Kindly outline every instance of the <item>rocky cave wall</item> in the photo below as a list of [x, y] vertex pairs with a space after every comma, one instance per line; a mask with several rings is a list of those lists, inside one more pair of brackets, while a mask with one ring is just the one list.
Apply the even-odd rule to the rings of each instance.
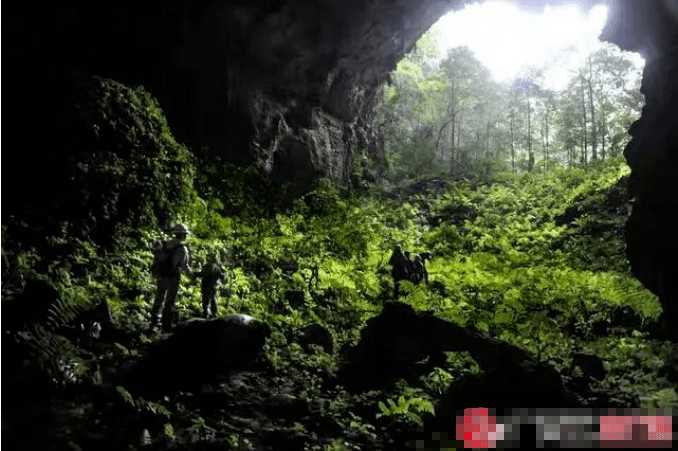
[[678, 211], [678, 2], [671, 0], [644, 2], [626, 0], [615, 2], [602, 37], [618, 45], [624, 49], [641, 53], [646, 60], [641, 89], [646, 99], [641, 118], [630, 127], [631, 140], [623, 153], [631, 169], [630, 188], [633, 206], [626, 228], [627, 254], [634, 274], [646, 287], [658, 295], [664, 311], [665, 329], [673, 339], [678, 339], [678, 332], [675, 326], [678, 322], [678, 226], [675, 216]]
[[[323, 174], [345, 182], [349, 178], [352, 159], [360, 149], [366, 149], [378, 169], [385, 163], [377, 132], [371, 128], [371, 115], [381, 87], [396, 63], [443, 13], [463, 7], [467, 0], [263, 0], [254, 2], [242, 0], [158, 0], [99, 3], [72, 1], [40, 4], [20, 2], [5, 6], [2, 22], [4, 74], [48, 67], [54, 70], [81, 71], [148, 88], [159, 100], [177, 137], [192, 146], [208, 146], [229, 161], [260, 164], [281, 181], [292, 181], [300, 194]], [[673, 214], [677, 209], [678, 52], [678, 6], [674, 0], [607, 0], [612, 10], [602, 37], [626, 49], [642, 53], [647, 61], [642, 87], [646, 102], [642, 117], [631, 129], [632, 140], [625, 153], [632, 170], [633, 212], [627, 226], [628, 254], [637, 277], [660, 297], [667, 313], [678, 297], [673, 281], [678, 275], [678, 242]], [[25, 86], [15, 77], [10, 90], [6, 84], [2, 107], [21, 101], [22, 92], [34, 86]], [[572, 3], [566, 0], [518, 0], [522, 7], [541, 10], [545, 4]], [[31, 134], [30, 125], [9, 128], [10, 133]], [[578, 0], [586, 9], [601, 1]], [[40, 105], [35, 109], [55, 108], [59, 105]]]
[[95, 5], [70, 1], [65, 4], [40, 6], [22, 4], [10, 6], [3, 17], [3, 37], [13, 44], [2, 57], [10, 65], [46, 65], [79, 70], [146, 87], [161, 101], [175, 135], [192, 146], [208, 146], [229, 162], [259, 164], [281, 181], [292, 181], [301, 193], [321, 175], [347, 182], [353, 158], [357, 151], [366, 151], [378, 172], [386, 164], [377, 134], [371, 127], [371, 118], [383, 82], [399, 60], [441, 15], [453, 8], [462, 6], [466, 0], [321, 0], [310, 2], [287, 0], [250, 1], [234, 0], [190, 1], [184, 0], [133, 2], [124, 0], [120, 2]]

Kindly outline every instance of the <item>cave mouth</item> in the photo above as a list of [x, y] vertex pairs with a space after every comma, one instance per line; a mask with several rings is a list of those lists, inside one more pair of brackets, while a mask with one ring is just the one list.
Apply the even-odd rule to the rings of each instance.
[[[675, 341], [678, 335], [670, 325], [678, 320], [678, 287], [674, 282], [678, 274], [678, 264], [672, 256], [678, 254], [678, 245], [671, 230], [674, 226], [669, 212], [678, 209], [678, 109], [678, 83], [675, 63], [678, 57], [678, 12], [672, 2], [666, 0], [650, 4], [620, 0], [607, 2], [587, 1], [579, 2], [585, 11], [591, 12], [602, 5], [609, 7], [609, 13], [599, 37], [617, 51], [634, 52], [633, 59], [642, 73], [640, 84], [631, 96], [634, 111], [614, 133], [615, 137], [609, 136], [610, 128], [603, 124], [598, 128], [593, 118], [595, 105], [591, 105], [587, 115], [585, 96], [579, 127], [579, 138], [589, 133], [595, 134], [594, 140], [577, 139], [576, 121], [563, 129], [576, 133], [562, 133], [561, 140], [567, 157], [558, 163], [571, 166], [596, 160], [623, 156], [631, 171], [628, 180], [628, 198], [632, 199], [631, 212], [623, 232], [626, 253], [633, 275], [647, 288], [658, 296], [663, 310], [664, 335]], [[480, 160], [479, 154], [490, 153], [494, 123], [485, 124], [486, 143], [483, 147], [482, 132], [464, 134], [451, 125], [472, 121], [476, 111], [470, 110], [459, 120], [454, 114], [436, 127], [418, 118], [405, 134], [396, 134], [393, 127], [384, 135], [386, 160], [404, 162], [409, 169], [390, 176], [395, 180], [421, 177], [425, 174], [454, 174], [454, 168], [466, 158], [466, 165], [461, 171], [468, 171], [468, 160]], [[430, 52], [430, 41], [404, 56], [396, 70], [390, 74], [387, 101], [395, 99], [420, 79], [425, 79], [427, 74], [417, 74], [411, 56]], [[544, 155], [542, 159], [546, 164], [541, 167], [528, 138], [526, 157], [521, 159], [518, 152], [513, 152], [514, 140], [512, 136], [509, 170], [550, 170], [553, 153]], [[512, 3], [526, 10], [542, 12], [549, 7], [543, 3], [525, 0]], [[606, 110], [606, 106], [596, 112], [609, 119], [626, 113], [628, 104]], [[395, 101], [382, 110], [382, 123], [388, 124], [399, 112]], [[522, 87], [531, 90], [532, 80], [522, 77]], [[488, 172], [495, 168], [480, 165], [472, 170]], [[412, 143], [420, 147], [420, 152], [406, 152]], [[591, 82], [584, 72], [581, 81], [584, 86]], [[547, 5], [560, 5], [566, 2], [550, 1]], [[467, 7], [479, 8], [493, 1]]]
[[400, 181], [447, 174], [488, 176], [490, 172], [507, 171], [545, 172], [558, 167], [572, 167], [611, 158], [620, 158], [629, 140], [628, 129], [640, 116], [645, 101], [640, 89], [644, 61], [640, 54], [621, 50], [618, 46], [600, 40], [610, 9], [603, 3], [591, 4], [584, 8], [574, 5], [547, 5], [539, 9], [522, 8], [516, 3], [495, 1], [472, 4], [444, 15], [418, 40], [390, 74], [380, 107], [378, 123], [384, 127], [385, 152], [389, 163], [389, 178]]

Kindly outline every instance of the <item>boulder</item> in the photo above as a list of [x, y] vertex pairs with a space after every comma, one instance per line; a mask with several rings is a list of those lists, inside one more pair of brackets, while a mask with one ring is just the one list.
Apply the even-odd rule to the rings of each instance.
[[302, 308], [305, 304], [305, 300], [304, 291], [300, 290], [286, 290], [284, 293], [284, 299], [289, 305], [293, 309], [298, 309]]
[[[433, 365], [441, 366], [445, 360], [444, 351], [460, 351], [469, 348], [470, 333], [461, 326], [432, 316], [418, 315], [409, 305], [398, 302], [392, 302], [385, 305], [381, 314], [369, 320], [366, 326], [361, 332], [361, 339], [358, 345], [348, 350], [347, 355], [348, 362], [339, 369], [338, 379], [348, 390], [356, 391], [380, 388], [399, 377], [405, 376], [416, 366], [421, 367], [421, 372]], [[418, 363], [428, 361], [428, 365], [424, 366]]]
[[19, 330], [30, 324], [46, 324], [52, 317], [50, 312], [57, 303], [59, 299], [59, 293], [51, 284], [43, 280], [37, 279], [29, 279], [26, 283], [25, 289], [16, 298], [9, 300], [2, 300], [2, 310], [3, 316], [2, 327], [3, 331], [14, 331]]
[[579, 367], [586, 378], [602, 381], [607, 376], [607, 372], [604, 367], [602, 360], [597, 356], [577, 351], [572, 354], [573, 363], [572, 367]]
[[487, 407], [495, 408], [512, 407], [583, 407], [582, 403], [577, 399], [576, 395], [565, 388], [557, 372], [547, 365], [531, 363], [524, 365], [514, 365], [507, 369], [490, 371], [479, 374], [465, 376], [455, 381], [441, 398], [436, 408], [436, 418], [434, 430], [444, 429], [446, 425], [454, 425], [457, 412], [466, 408]]
[[81, 331], [90, 338], [99, 339], [108, 339], [114, 337], [116, 330], [112, 318], [109, 303], [105, 299], [93, 307], [85, 310], [78, 315], [69, 325]]
[[308, 352], [310, 349], [310, 345], [316, 345], [321, 347], [327, 354], [332, 354], [334, 350], [334, 341], [330, 332], [323, 326], [319, 324], [311, 324], [301, 329], [299, 341], [300, 345]]
[[194, 389], [205, 383], [213, 382], [232, 373], [246, 369], [260, 356], [264, 344], [271, 332], [268, 325], [248, 315], [229, 315], [223, 319], [203, 320], [195, 320], [179, 325], [171, 336], [151, 348], [146, 357], [137, 363], [128, 374], [124, 386], [131, 392], [152, 399], [177, 390], [187, 390]]
[[302, 399], [286, 393], [279, 393], [270, 397], [264, 404], [264, 410], [269, 417], [289, 419], [298, 419], [310, 415], [311, 411], [308, 403]]
[[[587, 407], [594, 401], [599, 404], [609, 402], [626, 407], [634, 400], [621, 401], [604, 393], [591, 394], [586, 386], [580, 394], [565, 383], [555, 368], [548, 364], [538, 361], [527, 351], [506, 342], [487, 336], [471, 327], [465, 327], [434, 317], [429, 313], [416, 313], [410, 306], [396, 302], [385, 305], [381, 314], [369, 320], [366, 327], [362, 330], [360, 343], [347, 353], [348, 362], [341, 367], [338, 374], [338, 382], [354, 392], [385, 388], [391, 382], [398, 378], [428, 374], [432, 366], [445, 367], [444, 352], [467, 351], [480, 367], [482, 373], [461, 377], [455, 381], [441, 399], [436, 414], [440, 421], [430, 427], [453, 426], [455, 411], [470, 407]], [[594, 357], [587, 358], [582, 354], [577, 362], [593, 377], [604, 378], [604, 368], [600, 372], [600, 366], [590, 362]], [[423, 365], [421, 361], [428, 361], [428, 365]], [[590, 403], [586, 398], [595, 398]]]

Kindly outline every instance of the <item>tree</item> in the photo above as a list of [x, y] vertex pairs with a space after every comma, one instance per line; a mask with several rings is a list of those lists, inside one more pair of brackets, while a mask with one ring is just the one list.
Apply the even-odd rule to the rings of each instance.
[[[457, 154], [461, 144], [461, 113], [467, 111], [481, 103], [480, 92], [489, 85], [490, 75], [489, 70], [478, 61], [468, 47], [458, 47], [449, 50], [445, 58], [441, 63], [441, 68], [446, 77], [445, 119], [440, 125], [436, 144], [440, 149], [443, 138], [443, 133], [448, 125], [450, 129], [450, 161], [453, 165], [461, 156]], [[441, 159], [444, 157], [441, 150]]]
[[[608, 145], [612, 139], [611, 133], [617, 133], [615, 141], [626, 141], [626, 131], [637, 115], [642, 107], [643, 100], [639, 90], [640, 74], [626, 54], [613, 45], [607, 44], [591, 54], [587, 61], [590, 75], [589, 90], [589, 97], [592, 122], [592, 139], [598, 140], [600, 144], [600, 157], [604, 160], [609, 152]], [[611, 122], [612, 117], [621, 113], [626, 119], [621, 127], [615, 129]], [[595, 112], [599, 114], [595, 122]]]
[[626, 54], [612, 45], [606, 45], [589, 55], [579, 69], [572, 72], [569, 84], [561, 93], [544, 88], [543, 68], [528, 69], [511, 83], [498, 84], [491, 80], [489, 70], [482, 65], [467, 47], [451, 48], [442, 59], [433, 35], [428, 32], [417, 44], [416, 49], [401, 60], [391, 76], [391, 84], [384, 89], [383, 107], [379, 113], [387, 156], [393, 175], [398, 179], [439, 173], [441, 167], [447, 166], [457, 173], [487, 173], [487, 168], [508, 164], [512, 170], [549, 170], [557, 164], [574, 165], [618, 155], [628, 140], [627, 129], [638, 117], [644, 99], [639, 91], [639, 74]]
[[396, 69], [391, 75], [391, 85], [385, 89], [379, 121], [384, 132], [387, 157], [391, 166], [398, 168], [397, 172], [402, 175], [416, 177], [435, 170], [434, 132], [445, 108], [443, 102], [446, 82], [441, 71], [435, 68], [435, 60], [437, 53], [434, 39], [426, 35], [418, 42], [416, 50], [405, 56], [397, 65]]

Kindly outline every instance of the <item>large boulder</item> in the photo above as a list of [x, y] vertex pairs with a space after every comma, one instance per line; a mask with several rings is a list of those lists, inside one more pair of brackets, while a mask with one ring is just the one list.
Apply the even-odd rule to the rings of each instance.
[[[341, 367], [338, 374], [338, 382], [353, 392], [385, 388], [397, 378], [428, 374], [432, 366], [445, 367], [444, 352], [467, 351], [480, 367], [482, 373], [465, 376], [454, 381], [440, 401], [436, 416], [446, 419], [434, 425], [451, 424], [456, 411], [470, 407], [580, 407], [593, 405], [600, 406], [607, 402], [612, 406], [637, 406], [637, 399], [619, 400], [605, 393], [592, 393], [586, 385], [575, 391], [550, 364], [538, 361], [529, 353], [518, 347], [475, 331], [472, 327], [465, 327], [434, 317], [429, 313], [416, 313], [410, 306], [396, 302], [385, 305], [382, 314], [369, 320], [361, 335], [361, 339], [357, 346], [348, 352], [348, 362]], [[580, 358], [577, 363], [598, 378], [604, 377], [598, 368], [592, 368]], [[421, 364], [426, 359], [429, 365]]]
[[369, 320], [361, 332], [361, 339], [357, 346], [347, 351], [347, 363], [340, 368], [338, 375], [338, 381], [351, 391], [366, 390], [383, 387], [398, 378], [408, 375], [417, 366], [422, 373], [434, 363], [441, 367], [445, 360], [444, 351], [460, 351], [469, 347], [470, 333], [462, 327], [432, 316], [418, 315], [409, 305], [398, 302], [390, 302], [385, 305], [381, 314]]
[[59, 294], [57, 290], [53, 285], [46, 281], [41, 279], [29, 279], [26, 283], [24, 290], [14, 299], [2, 299], [2, 313], [3, 317], [2, 326], [2, 331], [16, 331], [21, 330], [32, 324], [46, 324], [53, 316], [52, 311], [57, 304], [59, 299]]
[[126, 376], [123, 386], [133, 393], [152, 399], [177, 390], [189, 390], [199, 388], [201, 384], [213, 382], [234, 372], [246, 369], [260, 357], [265, 341], [270, 335], [271, 331], [268, 325], [247, 315], [230, 315], [222, 319], [205, 320], [199, 319], [179, 325], [171, 336], [151, 348], [147, 356], [135, 365]]

